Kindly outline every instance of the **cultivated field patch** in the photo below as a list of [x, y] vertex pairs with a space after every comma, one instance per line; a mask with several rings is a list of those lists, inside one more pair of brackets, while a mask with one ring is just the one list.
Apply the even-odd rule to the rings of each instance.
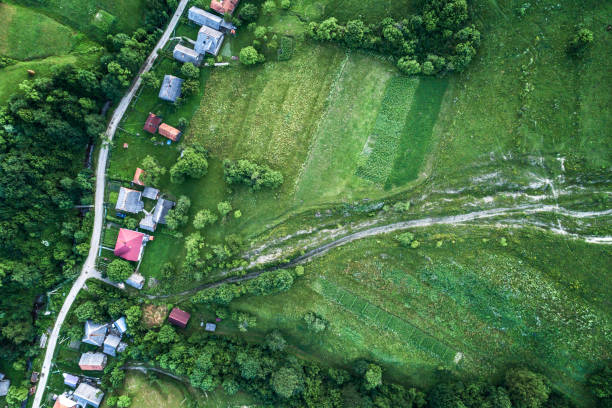
[[148, 304], [142, 307], [142, 319], [145, 326], [150, 328], [154, 327], [158, 327], [162, 325], [165, 320], [168, 313], [168, 309], [164, 306], [157, 306], [152, 304]]

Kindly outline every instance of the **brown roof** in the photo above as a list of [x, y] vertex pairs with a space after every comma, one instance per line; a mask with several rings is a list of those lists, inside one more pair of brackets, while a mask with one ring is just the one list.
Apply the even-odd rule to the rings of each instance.
[[171, 126], [164, 123], [159, 126], [159, 134], [171, 140], [176, 142], [180, 136], [181, 135], [181, 131]]
[[148, 132], [154, 134], [155, 134], [162, 121], [162, 118], [152, 113], [149, 113], [149, 115], [146, 121], [143, 129]]
[[211, 0], [210, 7], [219, 13], [223, 14], [227, 13], [232, 14], [237, 6], [239, 1], [240, 0]]
[[190, 314], [187, 312], [176, 307], [174, 308], [173, 308], [168, 318], [170, 322], [180, 327], [181, 327], [185, 328], [190, 318]]
[[133, 179], [133, 183], [142, 186], [144, 186], [144, 184], [140, 179], [141, 175], [145, 173], [143, 169], [139, 168], [137, 168], [134, 175]]

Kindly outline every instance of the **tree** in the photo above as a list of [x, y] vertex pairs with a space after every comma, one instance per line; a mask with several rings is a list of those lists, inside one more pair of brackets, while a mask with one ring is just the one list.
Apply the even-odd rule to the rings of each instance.
[[141, 167], [145, 173], [141, 177], [141, 181], [146, 185], [154, 186], [154, 187], [158, 186], [161, 178], [166, 172], [166, 168], [162, 167], [153, 156], [148, 155], [142, 160]]
[[230, 378], [223, 381], [222, 386], [227, 395], [234, 395], [238, 392], [239, 388], [239, 384], [233, 379]]
[[273, 170], [267, 166], [258, 165], [247, 160], [242, 160], [234, 161], [227, 159], [223, 161], [224, 169], [224, 177], [227, 184], [235, 184], [240, 183], [250, 186], [252, 190], [256, 191], [264, 188], [268, 188], [272, 189], [280, 187], [284, 181], [282, 173]]
[[209, 210], [205, 209], [200, 211], [196, 214], [194, 218], [193, 223], [194, 228], [199, 229], [203, 229], [207, 225], [215, 223], [219, 218]]
[[607, 406], [612, 406], [612, 369], [609, 365], [604, 367], [588, 377], [587, 381], [587, 385], [590, 390], [600, 402], [600, 406], [604, 407]]
[[399, 60], [397, 65], [400, 71], [409, 75], [416, 75], [421, 73], [421, 67], [419, 63], [414, 59], [408, 57], [404, 57]]
[[79, 305], [75, 310], [75, 314], [80, 322], [83, 322], [90, 319], [93, 320], [99, 320], [100, 315], [98, 309], [98, 305], [90, 300]]
[[568, 47], [568, 51], [569, 53], [579, 57], [583, 55], [593, 42], [594, 38], [593, 32], [591, 30], [584, 28], [580, 28], [571, 38]]
[[286, 346], [287, 342], [286, 341], [278, 330], [274, 330], [267, 335], [265, 341], [267, 348], [274, 352], [279, 352], [284, 350]]
[[382, 384], [382, 370], [380, 366], [374, 364], [370, 364], [364, 376], [365, 382], [364, 387], [369, 390], [376, 388]]
[[217, 208], [222, 217], [225, 217], [228, 213], [232, 211], [232, 207], [230, 203], [225, 201], [221, 202], [219, 202]]
[[285, 10], [287, 10], [291, 8], [291, 0], [281, 0], [281, 8]]
[[252, 22], [256, 20], [257, 20], [259, 12], [257, 6], [251, 3], [247, 3], [242, 6], [242, 7], [239, 15], [241, 19], [247, 22]]
[[171, 230], [175, 230], [187, 224], [188, 220], [188, 214], [191, 204], [190, 199], [186, 196], [180, 196], [175, 207], [169, 211], [166, 217], [166, 221], [167, 225]]
[[199, 68], [194, 65], [193, 63], [189, 62], [182, 64], [181, 71], [181, 75], [187, 79], [190, 79], [195, 80], [199, 78], [200, 72]]
[[277, 394], [284, 398], [289, 398], [298, 393], [303, 386], [303, 381], [301, 377], [294, 368], [288, 367], [283, 367], [273, 373], [270, 380], [272, 387]]
[[252, 46], [248, 46], [243, 48], [242, 48], [239, 55], [239, 59], [242, 64], [248, 66], [257, 64], [265, 61], [265, 57], [261, 54]]
[[276, 4], [274, 0], [266, 0], [262, 6], [262, 12], [266, 15], [272, 15], [276, 10]]
[[126, 408], [130, 407], [131, 403], [131, 399], [130, 397], [126, 395], [123, 395], [118, 398], [117, 405], [118, 408]]
[[118, 401], [118, 397], [116, 396], [108, 396], [106, 400], [106, 405], [109, 407], [114, 407], [116, 406]]
[[9, 388], [7, 395], [5, 396], [6, 402], [10, 408], [15, 408], [20, 407], [23, 401], [25, 401], [28, 395], [28, 388], [15, 386], [14, 385]]
[[160, 80], [157, 76], [153, 71], [148, 71], [150, 72], [143, 73], [141, 76], [142, 82], [145, 87], [156, 89], [160, 87]]
[[166, 324], [164, 324], [161, 328], [159, 332], [158, 331], [157, 339], [159, 343], [166, 344], [172, 343], [178, 340], [178, 337], [175, 331], [170, 325]]
[[195, 147], [187, 147], [183, 152], [181, 156], [170, 170], [170, 177], [172, 182], [178, 184], [182, 183], [185, 179], [187, 177], [198, 179], [202, 177], [207, 173], [208, 163], [205, 151], [202, 149]]
[[140, 322], [140, 321], [142, 314], [142, 310], [138, 305], [134, 305], [134, 306], [129, 307], [125, 312], [128, 329], [136, 327]]
[[106, 273], [109, 279], [115, 282], [122, 282], [126, 280], [133, 273], [133, 269], [131, 265], [126, 261], [119, 259], [115, 259], [108, 265]]
[[539, 408], [547, 401], [550, 393], [550, 389], [544, 376], [537, 374], [525, 369], [512, 369], [507, 372], [505, 376], [505, 385], [508, 390], [509, 395], [513, 405], [518, 408]]

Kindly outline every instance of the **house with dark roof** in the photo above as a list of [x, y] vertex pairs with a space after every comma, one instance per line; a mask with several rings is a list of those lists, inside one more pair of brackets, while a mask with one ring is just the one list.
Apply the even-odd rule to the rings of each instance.
[[103, 351], [104, 353], [112, 356], [116, 356], [116, 350], [121, 340], [120, 337], [119, 337], [112, 334], [107, 336], [104, 342], [103, 347]]
[[232, 14], [235, 10], [238, 5], [239, 0], [211, 0], [210, 8], [221, 14]]
[[149, 115], [147, 119], [143, 128], [143, 130], [144, 130], [152, 134], [156, 133], [159, 126], [162, 122], [162, 118], [152, 113], [149, 113]]
[[115, 255], [129, 261], [138, 261], [141, 259], [144, 248], [144, 246], [148, 240], [148, 236], [140, 232], [121, 228], [119, 232], [114, 250]]
[[118, 197], [115, 208], [118, 212], [119, 211], [127, 212], [136, 214], [142, 211], [144, 207], [144, 203], [141, 199], [142, 193], [139, 191], [122, 187], [121, 187], [119, 192]]
[[81, 355], [79, 362], [79, 366], [81, 370], [86, 371], [101, 371], [105, 368], [107, 361], [107, 357], [105, 354], [98, 352], [86, 352]]
[[90, 385], [86, 383], [81, 383], [74, 392], [73, 397], [82, 408], [87, 408], [89, 407], [98, 408], [100, 405], [104, 396], [104, 394], [101, 390]]
[[184, 328], [186, 327], [190, 318], [190, 314], [187, 312], [182, 310], [177, 307], [174, 307], [171, 312], [167, 320], [172, 324], [179, 327]]
[[145, 280], [144, 276], [138, 273], [139, 272], [135, 272], [124, 282], [127, 284], [139, 290], [143, 288]]
[[155, 188], [147, 186], [146, 188], [145, 186], [143, 193], [142, 192], [142, 197], [147, 198], [152, 200], [156, 200], [158, 198], [159, 194], [159, 190]]
[[113, 323], [114, 328], [117, 330], [120, 335], [123, 335], [127, 330], [126, 316], [122, 316]]
[[173, 103], [179, 98], [181, 94], [181, 90], [183, 79], [170, 75], [165, 75], [161, 86], [159, 94], [159, 98]]
[[4, 379], [0, 380], [0, 397], [6, 396], [10, 387], [11, 382], [10, 381], [9, 379]]
[[146, 174], [144, 170], [140, 168], [136, 168], [136, 169], [132, 182], [133, 183], [137, 185], [144, 186], [144, 184], [141, 180], [141, 176], [142, 178], [143, 174]]
[[197, 7], [193, 6], [188, 11], [188, 19], [194, 23], [203, 26], [207, 26], [216, 30], [220, 30], [223, 18], [219, 16], [206, 11]]
[[186, 47], [178, 43], [173, 50], [173, 57], [177, 60], [184, 63], [191, 63], [197, 66], [201, 64], [204, 55], [198, 53], [193, 49]]
[[182, 133], [180, 130], [173, 127], [167, 124], [163, 123], [159, 128], [159, 133], [160, 135], [165, 137], [174, 142], [178, 141]]
[[82, 342], [92, 345], [96, 346], [100, 346], [103, 344], [105, 337], [107, 333], [107, 324], [98, 324], [88, 319], [85, 323], [85, 333]]
[[67, 373], [63, 373], [64, 383], [67, 387], [68, 386], [75, 389], [78, 384], [79, 380], [79, 377], [75, 375]]
[[166, 224], [166, 216], [170, 210], [174, 207], [175, 203], [173, 201], [167, 200], [160, 198], [157, 202], [155, 207], [151, 213], [146, 213], [146, 215], [140, 222], [139, 227], [146, 230], [153, 232], [156, 230], [158, 224]]
[[205, 54], [207, 53], [216, 56], [218, 55], [224, 39], [224, 34], [219, 31], [207, 26], [202, 26], [199, 31], [195, 46], [194, 47], [195, 51], [201, 54]]

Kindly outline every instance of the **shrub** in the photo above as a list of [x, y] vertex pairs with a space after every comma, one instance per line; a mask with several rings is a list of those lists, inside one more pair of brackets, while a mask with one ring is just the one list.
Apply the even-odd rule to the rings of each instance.
[[116, 282], [121, 282], [125, 280], [132, 274], [133, 270], [132, 266], [126, 261], [118, 259], [114, 259], [108, 266], [106, 272], [109, 279]]
[[230, 203], [225, 201], [223, 202], [219, 202], [217, 206], [217, 208], [222, 217], [225, 217], [228, 213], [232, 211], [232, 207]]
[[257, 64], [265, 61], [265, 57], [261, 54], [252, 46], [248, 46], [243, 48], [242, 48], [239, 55], [239, 59], [242, 64], [248, 66]]
[[291, 0], [282, 0], [281, 3], [281, 8], [285, 10], [286, 10], [290, 9], [291, 5]]
[[259, 12], [257, 6], [254, 6], [256, 5], [249, 3], [245, 3], [242, 7], [240, 11], [239, 17], [243, 20], [247, 22], [252, 22], [256, 20], [257, 20]]
[[579, 57], [583, 55], [593, 42], [594, 38], [593, 32], [585, 28], [581, 28], [573, 35], [568, 46], [568, 51], [569, 53]]
[[187, 79], [198, 79], [199, 77], [200, 72], [199, 68], [194, 65], [193, 63], [187, 62], [182, 65], [181, 70], [181, 75], [185, 77]]
[[201, 229], [208, 225], [215, 223], [217, 221], [218, 217], [209, 210], [205, 209], [198, 212], [195, 216], [193, 222], [193, 226], [197, 229]]
[[274, 0], [268, 0], [263, 4], [262, 8], [262, 12], [266, 15], [272, 15], [276, 10], [276, 4]]
[[234, 161], [227, 159], [223, 161], [224, 167], [224, 175], [226, 183], [230, 185], [238, 183], [248, 185], [255, 191], [265, 188], [278, 188], [283, 182], [283, 178], [282, 173], [272, 170], [267, 166], [263, 166], [244, 160]]

